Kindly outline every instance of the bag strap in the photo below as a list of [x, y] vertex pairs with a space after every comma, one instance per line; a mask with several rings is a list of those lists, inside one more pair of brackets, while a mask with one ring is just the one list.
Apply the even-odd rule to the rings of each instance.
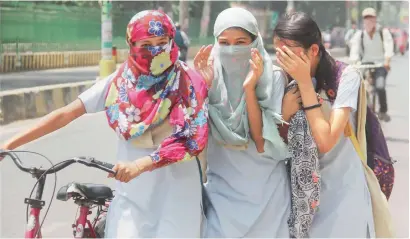
[[[354, 132], [352, 124], [349, 120], [345, 128], [345, 137], [349, 137], [355, 149], [363, 163], [367, 165], [367, 154], [366, 150], [367, 148], [367, 143], [364, 137], [363, 132], [365, 135], [365, 124], [366, 120], [367, 106], [366, 91], [363, 78], [361, 76], [361, 83], [358, 94], [358, 100], [356, 116], [357, 127], [357, 131]], [[359, 137], [361, 140], [359, 143], [358, 137]], [[359, 136], [356, 134], [360, 134]]]
[[364, 32], [362, 29], [361, 34], [361, 38], [360, 36], [361, 40], [361, 49], [360, 56], [360, 60], [362, 60], [364, 55]]
[[[348, 134], [351, 141], [362, 162], [365, 164], [367, 164], [367, 160], [362, 151], [360, 147], [360, 145], [356, 136], [354, 132], [350, 121], [347, 124], [346, 130], [345, 131], [345, 135]], [[349, 132], [346, 132], [347, 131]]]
[[379, 31], [379, 32], [381, 39], [382, 43], [384, 43], [383, 29], [382, 27]]

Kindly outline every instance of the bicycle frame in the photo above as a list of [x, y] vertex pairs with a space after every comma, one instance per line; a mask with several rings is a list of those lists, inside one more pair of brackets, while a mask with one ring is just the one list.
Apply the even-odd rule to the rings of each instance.
[[[46, 175], [35, 174], [35, 178], [37, 178], [39, 182], [37, 187], [35, 199], [26, 198], [25, 203], [29, 205], [30, 214], [29, 215], [26, 227], [25, 238], [42, 238], [42, 235], [40, 226], [40, 213], [46, 203], [42, 199], [44, 187], [46, 179]], [[91, 213], [90, 209], [93, 204], [89, 202], [80, 200], [76, 202], [80, 207], [80, 213], [73, 228], [75, 229], [74, 238], [84, 238], [85, 235], [88, 238], [96, 238], [97, 236], [93, 226], [88, 218]]]
[[[25, 198], [24, 204], [28, 204], [30, 212], [28, 216], [25, 232], [25, 238], [42, 238], [40, 219], [40, 213], [45, 205], [45, 201], [42, 200], [43, 192], [47, 174], [53, 174], [74, 163], [79, 163], [89, 167], [93, 167], [112, 174], [117, 174], [112, 169], [114, 165], [96, 160], [91, 157], [77, 157], [61, 162], [49, 169], [45, 170], [33, 167], [29, 168], [24, 166], [18, 157], [13, 154], [13, 151], [7, 151], [0, 149], [0, 157], [9, 156], [20, 170], [30, 174], [37, 179], [37, 185], [35, 198]], [[95, 203], [85, 200], [79, 200], [76, 203], [80, 205], [80, 215], [77, 220], [75, 227], [75, 238], [82, 238], [85, 231], [87, 237], [97, 237], [94, 227], [99, 218], [100, 214], [95, 218], [93, 226], [87, 218], [91, 213], [90, 208]], [[88, 228], [84, 229], [87, 223]], [[15, 152], [23, 152], [23, 151], [14, 151]], [[24, 151], [25, 153], [30, 151]]]
[[[93, 202], [88, 201], [84, 199], [78, 199], [74, 202], [80, 206], [80, 214], [77, 219], [75, 224], [73, 224], [74, 234], [74, 238], [97, 238], [97, 233], [95, 229], [97, 223], [101, 217], [105, 212], [105, 211], [101, 209], [103, 213], [102, 214], [99, 207], [98, 211], [99, 210], [97, 215], [94, 219], [94, 221], [92, 224], [90, 220], [88, 220], [88, 215], [92, 214], [91, 207], [96, 204]], [[109, 207], [109, 202], [104, 202], [105, 207]]]
[[26, 204], [30, 205], [30, 212], [27, 223], [26, 227], [25, 238], [42, 238], [41, 230], [40, 225], [40, 213], [45, 203], [46, 202], [42, 201], [42, 196], [45, 182], [46, 178], [46, 174], [41, 177], [42, 176], [37, 174], [35, 177], [39, 180], [39, 182], [37, 188], [36, 195], [35, 199], [32, 199], [26, 198], [25, 201]]
[[[39, 217], [41, 209], [37, 208], [31, 208], [29, 217], [26, 228], [25, 237], [26, 238], [42, 238], [41, 231], [42, 230], [39, 230], [40, 226], [39, 221]], [[35, 232], [37, 232], [38, 230], [38, 233]]]
[[374, 69], [383, 67], [383, 65], [379, 64], [368, 63], [364, 63], [363, 65], [356, 66], [359, 70], [360, 68], [363, 70], [366, 88], [367, 102], [367, 103], [374, 113], [375, 111], [376, 113], [376, 99], [377, 101], [375, 83], [376, 79], [374, 79], [374, 75], [372, 71]]
[[88, 219], [88, 215], [90, 214], [90, 206], [86, 205], [82, 205], [81, 207], [80, 205], [80, 214], [76, 221], [74, 238], [83, 238], [86, 227], [86, 225], [88, 226], [88, 230], [86, 231], [90, 234], [86, 236], [90, 238], [95, 238], [97, 237], [93, 227], [91, 223]]
[[[36, 195], [35, 199], [30, 199], [26, 198], [25, 203], [30, 205], [30, 212], [27, 223], [26, 227], [25, 238], [42, 238], [40, 226], [40, 213], [42, 209], [45, 204], [45, 202], [41, 200], [45, 182], [47, 176], [39, 177], [42, 175], [38, 175], [38, 178], [40, 178], [38, 186], [36, 191]], [[80, 207], [80, 214], [76, 220], [76, 224], [73, 225], [74, 233], [74, 238], [84, 238], [85, 235], [88, 238], [97, 238], [97, 235], [94, 229], [94, 226], [88, 218], [91, 213], [90, 209], [93, 204], [89, 202], [80, 200], [76, 202]], [[97, 219], [94, 224], [98, 221], [98, 217]]]

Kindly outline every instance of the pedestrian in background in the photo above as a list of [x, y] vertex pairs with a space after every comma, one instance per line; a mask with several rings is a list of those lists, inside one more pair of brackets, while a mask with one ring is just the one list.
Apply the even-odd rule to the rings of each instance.
[[175, 42], [179, 48], [179, 59], [184, 62], [186, 62], [187, 58], [188, 51], [190, 42], [189, 38], [185, 32], [181, 30], [181, 27], [179, 23], [176, 23], [175, 26], [176, 26], [175, 41]]

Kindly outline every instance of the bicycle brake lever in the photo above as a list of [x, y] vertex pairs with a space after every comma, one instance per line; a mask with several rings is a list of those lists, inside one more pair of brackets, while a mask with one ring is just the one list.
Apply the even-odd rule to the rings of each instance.
[[80, 156], [80, 157], [73, 158], [77, 161], [75, 162], [79, 162], [86, 165], [86, 166], [90, 166], [92, 164], [92, 160], [95, 158], [91, 157]]

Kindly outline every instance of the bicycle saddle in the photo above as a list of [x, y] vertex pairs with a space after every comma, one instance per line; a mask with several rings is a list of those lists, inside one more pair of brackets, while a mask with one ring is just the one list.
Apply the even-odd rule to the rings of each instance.
[[112, 198], [113, 196], [112, 189], [107, 186], [99, 184], [83, 183], [85, 184], [81, 183], [72, 182], [60, 188], [58, 192], [56, 197], [57, 199], [62, 201], [66, 201], [73, 197], [78, 196], [80, 196], [90, 200], [104, 200]]

